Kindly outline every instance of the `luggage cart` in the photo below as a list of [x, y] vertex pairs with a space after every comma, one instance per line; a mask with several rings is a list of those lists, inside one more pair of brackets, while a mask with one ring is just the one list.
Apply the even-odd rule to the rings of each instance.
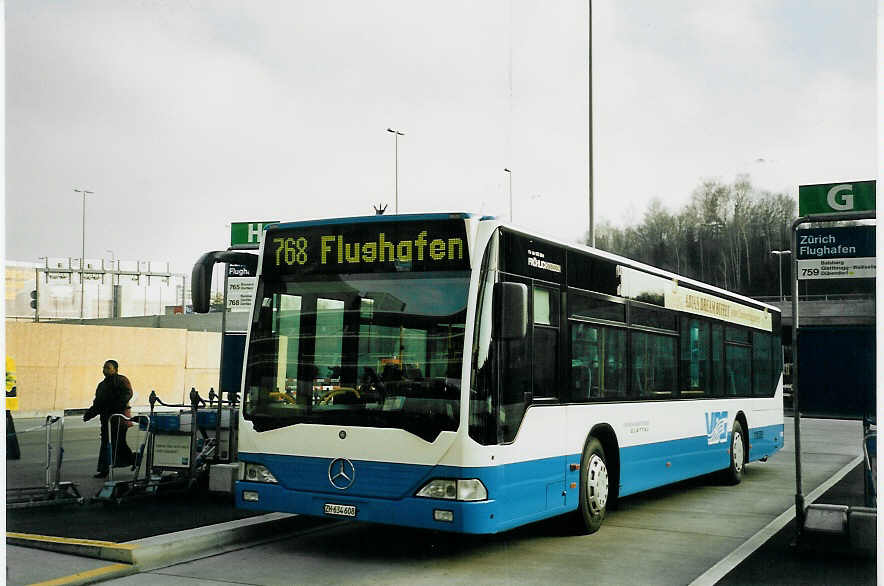
[[[190, 404], [168, 404], [161, 401], [153, 390], [150, 396], [152, 419], [151, 428], [153, 441], [150, 450], [150, 470], [152, 474], [166, 478], [170, 477], [186, 488], [205, 487], [209, 480], [210, 472], [215, 466], [230, 465], [235, 453], [235, 425], [238, 412], [235, 407], [236, 397], [225, 402], [211, 390], [209, 406], [193, 387], [189, 394]], [[161, 413], [155, 412], [155, 404], [182, 409]]]
[[109, 431], [113, 429], [112, 423], [115, 418], [121, 420], [120, 425], [131, 423], [138, 423], [140, 431], [145, 432], [144, 439], [134, 455], [135, 459], [130, 469], [134, 473], [131, 479], [116, 479], [114, 465], [118, 443], [112, 441], [108, 443], [109, 478], [96, 495], [93, 500], [97, 501], [119, 503], [126, 499], [156, 494], [158, 487], [158, 479], [152, 478], [149, 472], [149, 466], [145, 466], [145, 476], [140, 477], [141, 466], [145, 456], [149, 451], [152, 437], [150, 429], [150, 416], [139, 414], [130, 417], [117, 413], [110, 416], [108, 423]]
[[[84, 501], [74, 482], [60, 481], [64, 451], [63, 445], [64, 415], [58, 416], [48, 415], [43, 424], [17, 433], [25, 433], [46, 428], [46, 437], [45, 483], [41, 486], [6, 489], [6, 506], [10, 509], [52, 505]], [[59, 447], [55, 450], [52, 441], [52, 427], [57, 424], [56, 440]], [[53, 450], [56, 451], [55, 462], [55, 473], [53, 478], [52, 469]]]
[[238, 476], [239, 466], [237, 462], [237, 439], [239, 411], [238, 406], [238, 394], [233, 391], [228, 391], [228, 397], [226, 401], [222, 399], [221, 394], [216, 394], [211, 387], [209, 394], [209, 406], [213, 407], [217, 400], [217, 410], [215, 434], [217, 445], [213, 460], [209, 467], [209, 476], [208, 491], [215, 493], [233, 495], [236, 477]]

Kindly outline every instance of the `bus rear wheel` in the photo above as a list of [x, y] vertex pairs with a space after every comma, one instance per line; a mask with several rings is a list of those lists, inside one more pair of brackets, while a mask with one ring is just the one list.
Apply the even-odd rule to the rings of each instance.
[[747, 458], [745, 440], [745, 433], [742, 425], [739, 420], [735, 420], [733, 426], [729, 451], [730, 459], [729, 467], [723, 471], [723, 479], [727, 484], [736, 485], [740, 483], [742, 479], [744, 468]]
[[609, 479], [605, 453], [602, 445], [596, 437], [590, 437], [585, 446], [581, 460], [580, 475], [579, 507], [575, 514], [575, 528], [581, 534], [590, 534], [598, 531], [606, 515], [609, 492]]

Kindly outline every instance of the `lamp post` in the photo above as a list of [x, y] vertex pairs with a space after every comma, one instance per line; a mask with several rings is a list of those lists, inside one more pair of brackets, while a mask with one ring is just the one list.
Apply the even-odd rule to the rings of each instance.
[[594, 224], [595, 211], [594, 204], [594, 183], [595, 181], [593, 160], [594, 162], [593, 119], [593, 79], [592, 56], [592, 0], [588, 0], [588, 21], [587, 25], [588, 33], [588, 156], [588, 210], [589, 214], [588, 245], [594, 248], [596, 243]]
[[82, 236], [81, 247], [80, 270], [81, 292], [80, 315], [81, 323], [84, 318], [84, 299], [85, 295], [84, 276], [85, 250], [85, 220], [86, 196], [94, 194], [94, 192], [86, 190], [75, 189], [74, 191], [82, 194], [83, 205], [82, 206]]
[[784, 301], [782, 286], [782, 266], [781, 268], [782, 257], [785, 255], [791, 255], [791, 250], [771, 250], [770, 253], [777, 256], [778, 260], [779, 291], [781, 302]]
[[512, 187], [512, 172], [508, 167], [503, 169], [507, 174], [508, 178], [509, 204], [509, 219], [511, 223], [513, 220], [513, 210]]
[[395, 204], [394, 208], [397, 215], [398, 213], [398, 136], [405, 136], [405, 133], [391, 128], [387, 128], [386, 131], [394, 135], [394, 145], [395, 167]]

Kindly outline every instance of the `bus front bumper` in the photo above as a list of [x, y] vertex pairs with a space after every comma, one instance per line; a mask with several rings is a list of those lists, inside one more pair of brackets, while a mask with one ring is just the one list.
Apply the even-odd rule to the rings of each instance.
[[235, 492], [237, 508], [260, 511], [286, 512], [342, 520], [353, 520], [453, 532], [481, 534], [494, 533], [500, 530], [495, 518], [498, 503], [493, 500], [469, 502], [418, 497], [408, 497], [400, 499], [386, 499], [349, 496], [343, 493], [335, 494], [290, 490], [280, 485], [237, 480]]

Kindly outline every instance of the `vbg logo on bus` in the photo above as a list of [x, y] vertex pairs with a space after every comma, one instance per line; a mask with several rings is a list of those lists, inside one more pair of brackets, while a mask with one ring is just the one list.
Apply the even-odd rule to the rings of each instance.
[[719, 411], [705, 413], [707, 438], [707, 444], [712, 445], [720, 443], [725, 443], [727, 440], [727, 429], [728, 411]]

